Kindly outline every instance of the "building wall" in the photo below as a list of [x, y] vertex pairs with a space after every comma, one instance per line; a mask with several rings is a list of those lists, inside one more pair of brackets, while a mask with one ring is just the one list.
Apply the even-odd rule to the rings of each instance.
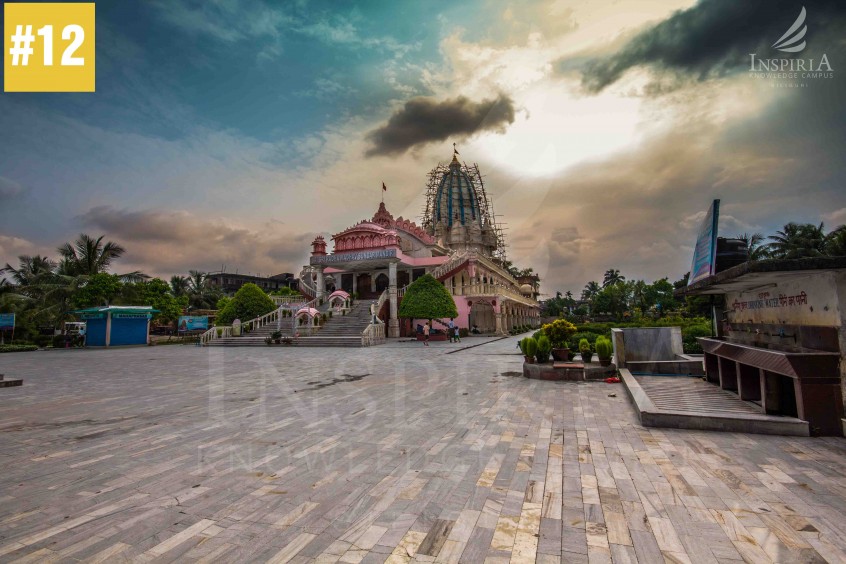
[[[846, 411], [846, 332], [846, 325], [843, 318], [846, 307], [846, 271], [809, 271], [806, 276], [796, 277], [775, 282], [774, 286], [746, 292], [730, 292], [726, 294], [727, 317], [730, 323], [754, 323], [833, 327], [837, 328], [841, 355], [840, 364], [841, 387], [844, 399], [844, 411]], [[846, 433], [846, 423], [844, 423], [844, 433]]]
[[86, 346], [105, 346], [106, 342], [106, 318], [101, 319], [90, 319], [86, 320]]
[[758, 323], [804, 325], [838, 327], [842, 325], [842, 315], [838, 293], [838, 281], [842, 287], [844, 274], [832, 272], [816, 271], [804, 277], [774, 282], [774, 286], [746, 292], [727, 292], [726, 297], [727, 316], [730, 323]]

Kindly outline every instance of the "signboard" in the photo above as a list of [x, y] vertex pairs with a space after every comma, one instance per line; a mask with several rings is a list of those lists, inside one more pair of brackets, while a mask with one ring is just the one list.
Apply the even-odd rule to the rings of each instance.
[[85, 320], [100, 319], [105, 319], [107, 313], [97, 312], [83, 312], [81, 313], [76, 313], [75, 315], [80, 318]]
[[361, 261], [377, 259], [392, 258], [396, 258], [396, 249], [384, 249], [380, 250], [347, 252], [328, 255], [317, 255], [310, 257], [310, 264], [328, 264]]
[[706, 278], [714, 274], [715, 265], [720, 199], [715, 199], [705, 216], [699, 230], [695, 246], [688, 284], [689, 285]]
[[153, 316], [148, 313], [113, 313], [111, 318], [128, 319], [149, 319]]
[[178, 331], [208, 330], [208, 316], [180, 316], [178, 324]]
[[13, 330], [15, 326], [15, 313], [0, 313], [0, 330]]

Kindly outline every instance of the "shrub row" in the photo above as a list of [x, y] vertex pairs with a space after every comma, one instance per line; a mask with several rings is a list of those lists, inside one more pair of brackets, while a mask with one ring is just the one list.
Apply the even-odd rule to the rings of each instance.
[[35, 345], [16, 345], [0, 345], [0, 353], [24, 352], [35, 351], [39, 348]]

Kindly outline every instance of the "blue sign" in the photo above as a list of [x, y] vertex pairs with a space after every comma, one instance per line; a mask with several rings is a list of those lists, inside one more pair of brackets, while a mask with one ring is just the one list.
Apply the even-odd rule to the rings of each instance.
[[178, 331], [208, 330], [208, 316], [180, 316], [178, 326]]
[[715, 266], [719, 210], [720, 199], [715, 199], [713, 202], [701, 224], [695, 246], [688, 284], [689, 285], [706, 278], [714, 274]]
[[10, 330], [14, 329], [15, 325], [15, 313], [0, 313], [0, 330]]

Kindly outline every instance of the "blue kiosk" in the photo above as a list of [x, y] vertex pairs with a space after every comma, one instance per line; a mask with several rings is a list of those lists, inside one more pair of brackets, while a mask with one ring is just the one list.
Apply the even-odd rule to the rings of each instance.
[[104, 306], [79, 310], [72, 312], [78, 317], [86, 322], [86, 346], [104, 346], [102, 347], [136, 345], [146, 345], [149, 341], [149, 331], [150, 321], [153, 315], [159, 312], [150, 306]]

